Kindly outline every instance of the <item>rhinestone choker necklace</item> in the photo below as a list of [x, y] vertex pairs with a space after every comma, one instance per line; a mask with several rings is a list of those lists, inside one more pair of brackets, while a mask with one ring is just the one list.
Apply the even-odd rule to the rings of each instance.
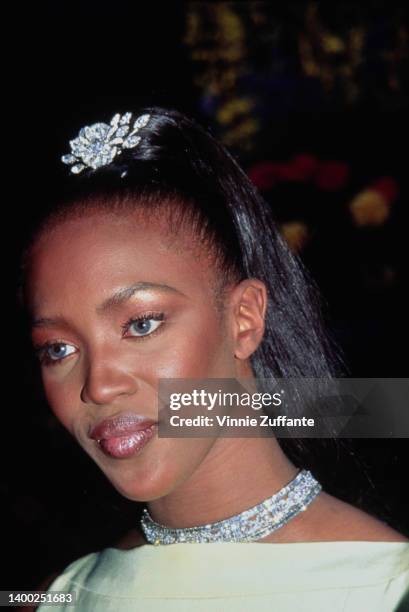
[[141, 519], [141, 526], [148, 542], [152, 544], [195, 543], [230, 542], [251, 542], [267, 536], [281, 527], [302, 511], [304, 511], [320, 492], [322, 487], [309, 471], [302, 469], [292, 481], [271, 497], [251, 508], [224, 520], [194, 527], [184, 528], [170, 528], [155, 522], [145, 507]]

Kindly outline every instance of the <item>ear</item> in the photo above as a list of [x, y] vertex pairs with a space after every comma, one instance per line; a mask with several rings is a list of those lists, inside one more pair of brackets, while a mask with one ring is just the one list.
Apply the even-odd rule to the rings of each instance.
[[235, 356], [238, 359], [246, 360], [257, 349], [263, 338], [265, 329], [265, 317], [267, 306], [267, 292], [265, 284], [261, 281], [257, 279], [245, 279], [235, 286], [231, 295], [231, 300], [233, 323], [233, 337]]

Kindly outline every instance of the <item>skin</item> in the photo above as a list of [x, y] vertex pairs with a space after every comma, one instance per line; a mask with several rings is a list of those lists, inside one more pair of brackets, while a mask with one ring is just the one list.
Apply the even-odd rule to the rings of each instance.
[[[194, 249], [195, 238], [185, 229], [176, 247], [168, 238], [165, 221], [158, 216], [145, 220], [138, 212], [116, 215], [97, 210], [82, 217], [66, 219], [39, 237], [33, 248], [28, 283], [29, 306], [34, 320], [43, 320], [32, 328], [33, 344], [63, 343], [69, 353], [55, 365], [41, 364], [42, 378], [48, 402], [55, 415], [96, 463], [119, 492], [131, 500], [146, 502], [152, 517], [159, 522], [171, 526], [186, 527], [223, 519], [252, 506], [276, 492], [293, 478], [298, 470], [287, 458], [274, 438], [160, 438], [156, 435], [139, 454], [120, 460], [106, 456], [88, 435], [89, 427], [126, 409], [151, 418], [157, 418], [157, 383], [159, 378], [248, 378], [253, 376], [249, 359], [263, 338], [267, 295], [265, 285], [256, 278], [230, 284], [225, 294], [222, 314], [216, 303], [215, 292], [219, 275], [206, 252]], [[282, 528], [259, 542], [285, 542], [347, 540], [409, 541], [403, 536], [372, 517], [322, 491], [307, 509]], [[130, 318], [153, 312], [164, 313], [164, 319], [152, 334], [138, 338], [134, 327], [121, 328]], [[153, 284], [126, 300], [102, 311], [100, 306], [120, 289], [140, 282]], [[118, 543], [123, 549], [145, 543], [136, 529]], [[152, 285], [165, 285], [172, 288], [165, 290]]]

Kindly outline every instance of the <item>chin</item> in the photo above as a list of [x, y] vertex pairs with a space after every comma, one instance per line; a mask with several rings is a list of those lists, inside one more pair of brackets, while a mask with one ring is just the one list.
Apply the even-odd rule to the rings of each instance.
[[171, 482], [169, 478], [163, 479], [139, 479], [135, 476], [132, 481], [127, 481], [125, 482], [110, 478], [108, 474], [106, 474], [114, 488], [124, 497], [130, 501], [139, 502], [149, 502], [164, 497], [173, 491], [177, 486], [176, 482]]
[[187, 452], [183, 452], [179, 445], [175, 446], [174, 440], [160, 440], [156, 439], [151, 447], [144, 449], [140, 455], [130, 457], [126, 459], [116, 459], [104, 456], [88, 448], [85, 449], [105, 475], [115, 489], [125, 498], [135, 502], [150, 502], [168, 495], [175, 491], [189, 479], [203, 460], [208, 451], [209, 443], [205, 440], [204, 448], [198, 452], [196, 440], [196, 454], [190, 448], [192, 440], [189, 441]]

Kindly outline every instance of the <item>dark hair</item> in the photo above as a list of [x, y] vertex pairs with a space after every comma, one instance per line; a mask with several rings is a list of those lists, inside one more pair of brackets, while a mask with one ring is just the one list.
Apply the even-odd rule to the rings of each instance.
[[[232, 274], [238, 278], [258, 278], [266, 284], [269, 299], [265, 324], [265, 336], [260, 346], [250, 359], [255, 375], [260, 378], [283, 377], [300, 377], [323, 378], [340, 375], [342, 366], [338, 352], [324, 330], [318, 291], [298, 257], [291, 252], [278, 232], [269, 204], [263, 199], [245, 173], [224, 147], [194, 121], [176, 111], [153, 107], [140, 110], [151, 115], [148, 125], [140, 130], [141, 142], [134, 148], [125, 150], [109, 164], [96, 170], [86, 170], [75, 176], [61, 162], [61, 168], [66, 178], [61, 182], [63, 195], [55, 195], [38, 224], [30, 243], [50, 224], [77, 210], [86, 211], [88, 206], [114, 209], [124, 205], [157, 208], [169, 201], [178, 204], [206, 240], [213, 245], [221, 268], [226, 272], [226, 277]], [[30, 244], [23, 255], [22, 277], [30, 259]]]

